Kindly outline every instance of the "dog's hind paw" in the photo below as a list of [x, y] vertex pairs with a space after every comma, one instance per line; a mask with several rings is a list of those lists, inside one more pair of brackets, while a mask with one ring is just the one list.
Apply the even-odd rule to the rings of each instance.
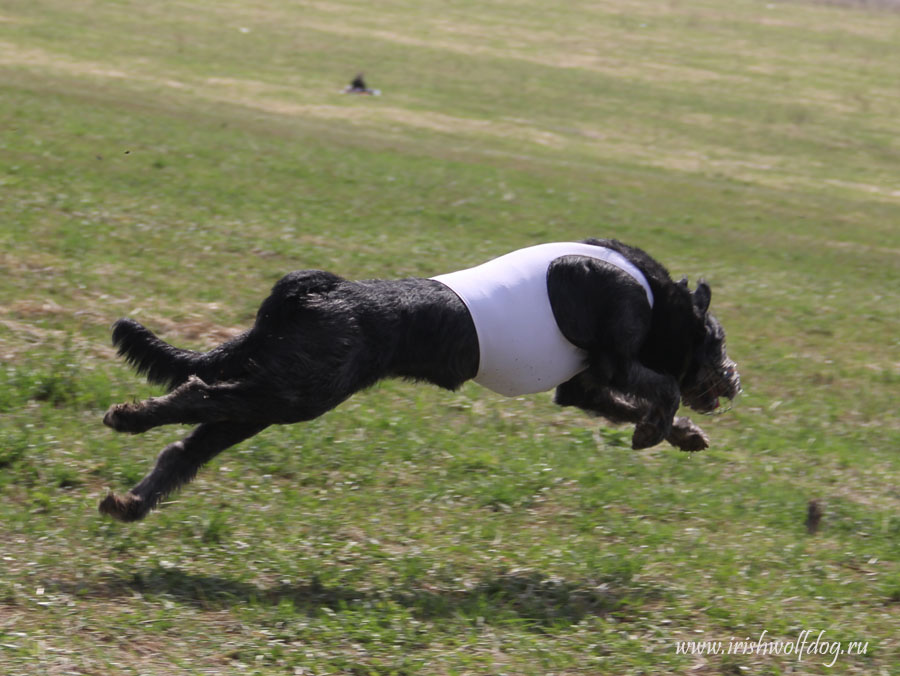
[[145, 503], [142, 498], [130, 493], [120, 496], [110, 491], [104, 499], [100, 502], [98, 507], [101, 514], [108, 515], [120, 521], [127, 522], [137, 521], [143, 519], [149, 511], [149, 507]]
[[667, 437], [667, 441], [676, 447], [684, 451], [694, 452], [706, 449], [709, 445], [709, 438], [703, 430], [686, 417], [680, 417], [675, 419], [671, 431]]
[[140, 422], [138, 417], [134, 415], [135, 410], [135, 406], [130, 404], [118, 404], [110, 407], [105, 414], [103, 420], [103, 424], [119, 432], [124, 432], [135, 434], [147, 431], [151, 426], [144, 422]]

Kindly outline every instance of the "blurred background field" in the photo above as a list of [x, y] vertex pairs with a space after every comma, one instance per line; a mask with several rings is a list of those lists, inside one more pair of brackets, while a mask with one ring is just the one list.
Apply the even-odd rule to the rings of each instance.
[[[3, 0], [0, 13], [0, 674], [713, 674], [900, 673], [900, 397], [900, 12], [889, 2], [827, 4], [736, 0], [588, 2], [343, 2]], [[607, 235], [644, 247], [678, 275], [707, 278], [747, 391], [729, 415], [703, 421], [714, 446], [692, 457], [665, 446], [633, 453], [629, 432], [551, 405], [549, 394], [507, 401], [471, 384], [454, 394], [400, 382], [384, 383], [311, 424], [272, 429], [214, 460], [187, 490], [139, 525], [121, 526], [96, 514], [97, 499], [140, 478], [163, 446], [186, 431], [167, 427], [138, 437], [117, 436], [99, 422], [108, 404], [155, 393], [115, 359], [107, 331], [116, 317], [134, 316], [175, 344], [202, 350], [247, 326], [272, 283], [292, 269], [323, 268], [351, 278], [427, 276], [469, 265], [529, 243]], [[841, 655], [830, 668], [818, 656], [679, 655], [677, 641], [794, 640], [806, 629], [831, 641], [868, 641], [866, 655]], [[359, 70], [382, 97], [343, 96], [339, 92]], [[825, 514], [813, 535], [804, 524], [810, 499], [819, 501]]]

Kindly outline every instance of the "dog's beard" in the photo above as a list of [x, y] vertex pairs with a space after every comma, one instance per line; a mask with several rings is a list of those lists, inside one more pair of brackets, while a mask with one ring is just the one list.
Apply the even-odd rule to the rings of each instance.
[[682, 393], [682, 399], [687, 406], [701, 413], [714, 413], [720, 408], [722, 397], [732, 401], [741, 393], [740, 376], [734, 361], [723, 354], [721, 361], [713, 367], [703, 366], [698, 372], [695, 384], [685, 388]]

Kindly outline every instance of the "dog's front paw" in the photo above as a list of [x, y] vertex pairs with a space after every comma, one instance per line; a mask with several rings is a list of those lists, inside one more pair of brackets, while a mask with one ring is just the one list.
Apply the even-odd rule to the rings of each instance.
[[641, 422], [636, 425], [632, 438], [632, 449], [639, 450], [651, 447], [656, 445], [663, 441], [666, 437], [666, 430], [655, 424], [648, 422]]
[[119, 496], [110, 491], [107, 496], [99, 503], [99, 513], [108, 515], [120, 521], [127, 522], [137, 521], [143, 519], [149, 511], [149, 506], [139, 497], [129, 492], [123, 496]]
[[703, 450], [709, 447], [709, 438], [703, 430], [686, 417], [680, 417], [675, 420], [667, 439], [672, 445], [682, 450], [692, 452]]

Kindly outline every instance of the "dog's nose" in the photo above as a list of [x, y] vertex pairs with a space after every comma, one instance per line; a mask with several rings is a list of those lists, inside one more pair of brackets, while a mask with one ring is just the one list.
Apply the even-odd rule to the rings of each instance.
[[732, 377], [732, 383], [733, 389], [735, 393], [734, 396], [742, 394], [743, 390], [739, 373], [735, 370]]
[[735, 393], [728, 398], [732, 399], [736, 396], [742, 393], [742, 389], [740, 375], [737, 370], [734, 362], [729, 361], [726, 365], [725, 370], [725, 375], [731, 387], [730, 389]]

